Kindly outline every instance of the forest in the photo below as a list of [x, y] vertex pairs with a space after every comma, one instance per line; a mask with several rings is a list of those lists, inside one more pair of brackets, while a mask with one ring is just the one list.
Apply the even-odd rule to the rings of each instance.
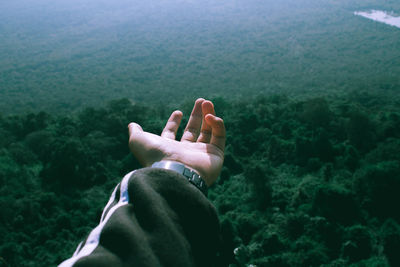
[[12, 1], [0, 1], [0, 113], [37, 112], [41, 110], [60, 114], [77, 110], [90, 106], [104, 106], [110, 99], [129, 98], [137, 102], [165, 105], [176, 100], [223, 96], [232, 99], [254, 96], [260, 93], [279, 93], [313, 96], [317, 93], [347, 92], [353, 90], [366, 90], [371, 91], [390, 90], [395, 94], [400, 85], [399, 76], [400, 43], [397, 28], [367, 20], [352, 13], [358, 10], [381, 9], [400, 13], [400, 2], [396, 0], [338, 0], [332, 1], [310, 0], [191, 0], [155, 0], [141, 1], [71, 0], [67, 1], [37, 0], [16, 0]]
[[[220, 97], [213, 98], [217, 113], [224, 118], [228, 135], [224, 166], [218, 182], [210, 188], [209, 198], [218, 210], [223, 241], [218, 266], [400, 266], [400, 214], [397, 206], [400, 201], [400, 100], [384, 94], [374, 94], [364, 91], [352, 91], [345, 95], [333, 97], [327, 95], [301, 99], [282, 94], [261, 95], [253, 98], [233, 101]], [[86, 108], [76, 113], [61, 115], [43, 112], [0, 116], [0, 123], [0, 230], [0, 266], [53, 266], [70, 256], [78, 244], [98, 222], [103, 208], [113, 188], [125, 173], [140, 167], [128, 150], [127, 124], [132, 121], [139, 123], [147, 131], [160, 133], [170, 113], [177, 107], [185, 113], [183, 126], [191, 109], [192, 100], [168, 106], [138, 104], [126, 99], [119, 99], [97, 108]]]
[[322, 266], [327, 267], [350, 266], [400, 266], [400, 97], [400, 54], [399, 29], [354, 15], [354, 11], [384, 10], [392, 14], [400, 14], [399, 0], [279, 0], [149, 0], [145, 1], [71, 0], [14, 0], [0, 2], [0, 211], [0, 267], [21, 266], [53, 266], [70, 257], [79, 243], [97, 223], [111, 191], [126, 173], [141, 167], [128, 150], [128, 122], [137, 122], [147, 131], [159, 134], [172, 111], [179, 108], [185, 114], [182, 125], [186, 124], [195, 98], [202, 97], [213, 100], [217, 114], [224, 119], [228, 135], [223, 169], [218, 180], [209, 190], [209, 198], [218, 211], [223, 239], [217, 266], [243, 267], [268, 266]]

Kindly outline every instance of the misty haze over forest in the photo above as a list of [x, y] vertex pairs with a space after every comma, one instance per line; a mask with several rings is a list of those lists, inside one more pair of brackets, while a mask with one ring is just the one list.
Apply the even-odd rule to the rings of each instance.
[[20, 0], [0, 2], [0, 96], [3, 102], [1, 110], [7, 112], [42, 109], [56, 111], [65, 111], [89, 105], [99, 105], [111, 98], [128, 97], [136, 102], [168, 101], [207, 95], [221, 95], [229, 97], [249, 96], [264, 92], [278, 92], [282, 93], [347, 91], [360, 89], [373, 90], [379, 87], [390, 87], [398, 84], [398, 64], [393, 64], [400, 53], [397, 29], [381, 24], [375, 24], [353, 15], [353, 11], [377, 9], [392, 11], [400, 9], [396, 1], [326, 1], [308, 0], [260, 1], [256, 0], [244, 1], [233, 0], [211, 1], [91, 1], [34, 1]]

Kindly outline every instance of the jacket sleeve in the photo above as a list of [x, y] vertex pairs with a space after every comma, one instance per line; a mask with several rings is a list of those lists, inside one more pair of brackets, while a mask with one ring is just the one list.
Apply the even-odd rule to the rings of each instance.
[[100, 223], [78, 247], [73, 256], [59, 265], [63, 266], [150, 266], [213, 266], [220, 242], [219, 224], [215, 209], [204, 195], [182, 175], [169, 170], [150, 168], [145, 168], [127, 174], [117, 186], [103, 211]]

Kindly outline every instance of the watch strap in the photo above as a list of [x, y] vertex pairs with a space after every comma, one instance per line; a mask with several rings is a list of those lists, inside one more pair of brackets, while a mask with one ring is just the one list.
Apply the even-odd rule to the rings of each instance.
[[198, 173], [191, 169], [187, 167], [183, 164], [178, 162], [172, 161], [158, 161], [160, 162], [156, 162], [150, 167], [155, 168], [159, 168], [171, 170], [183, 175], [184, 177], [188, 179], [188, 181], [194, 185], [206, 196], [207, 196], [208, 192], [208, 188], [205, 182]]

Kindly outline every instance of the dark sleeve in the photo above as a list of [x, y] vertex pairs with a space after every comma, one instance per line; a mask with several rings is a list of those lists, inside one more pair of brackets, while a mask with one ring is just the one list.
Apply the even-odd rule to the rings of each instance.
[[79, 245], [77, 250], [71, 258], [63, 262], [60, 266], [191, 266], [213, 266], [220, 242], [219, 224], [215, 209], [206, 197], [182, 175], [169, 170], [146, 168], [127, 174], [115, 189], [103, 212], [100, 224], [92, 230], [87, 239]]

